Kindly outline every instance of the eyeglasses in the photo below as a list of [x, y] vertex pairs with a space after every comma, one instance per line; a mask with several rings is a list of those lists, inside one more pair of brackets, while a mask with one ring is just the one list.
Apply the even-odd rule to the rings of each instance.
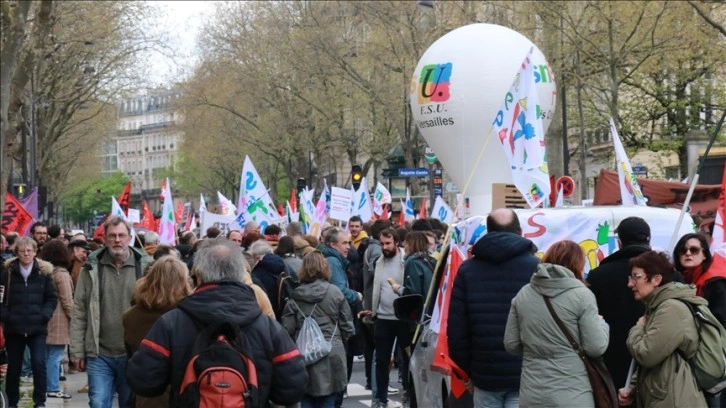
[[703, 248], [694, 246], [692, 247], [683, 247], [680, 251], [680, 255], [685, 255], [689, 253], [693, 255], [697, 255], [701, 253]]
[[628, 281], [631, 282], [636, 282], [639, 280], [643, 279], [645, 276], [644, 274], [636, 274], [632, 275], [629, 275], [628, 277]]
[[113, 241], [117, 240], [122, 241], [129, 237], [129, 235], [127, 234], [108, 234], [107, 238], [109, 239], [107, 240]]
[[24, 254], [35, 253], [36, 251], [30, 248], [25, 248], [27, 249], [18, 250], [16, 251], [20, 254]]

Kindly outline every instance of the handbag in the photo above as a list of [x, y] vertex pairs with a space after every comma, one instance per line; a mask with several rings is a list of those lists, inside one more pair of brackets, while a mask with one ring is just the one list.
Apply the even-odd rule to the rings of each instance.
[[546, 305], [549, 312], [559, 328], [565, 336], [584, 364], [591, 384], [593, 396], [596, 408], [617, 408], [619, 407], [616, 389], [609, 372], [600, 358], [593, 358], [588, 356], [566, 327], [554, 310], [549, 297], [543, 296]]

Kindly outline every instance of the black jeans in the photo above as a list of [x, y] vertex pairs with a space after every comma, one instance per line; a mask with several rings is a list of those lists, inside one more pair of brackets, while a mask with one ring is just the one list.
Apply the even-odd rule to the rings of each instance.
[[[377, 400], [384, 403], [388, 401], [389, 367], [394, 343], [394, 340], [397, 348], [402, 350], [410, 344], [412, 337], [411, 327], [409, 323], [404, 321], [394, 320], [376, 319], [374, 323], [374, 339], [376, 354], [376, 362], [375, 366], [376, 374]], [[403, 379], [402, 383], [404, 390], [408, 390], [408, 365], [409, 359], [405, 352], [403, 352], [403, 361], [400, 362], [399, 368]]]
[[33, 374], [33, 401], [35, 406], [41, 405], [45, 405], [47, 388], [46, 357], [46, 334], [35, 335], [26, 337], [24, 335], [10, 334], [6, 334], [6, 348], [8, 360], [8, 366], [6, 390], [10, 406], [17, 406], [19, 402], [19, 385], [25, 347], [29, 347], [31, 358], [31, 366]]

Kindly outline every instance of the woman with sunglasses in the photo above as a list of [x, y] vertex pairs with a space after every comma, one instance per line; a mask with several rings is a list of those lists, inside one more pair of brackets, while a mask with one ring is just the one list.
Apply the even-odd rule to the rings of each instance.
[[694, 287], [674, 281], [675, 271], [666, 253], [652, 251], [648, 251], [630, 260], [631, 273], [628, 279], [628, 286], [633, 292], [635, 299], [644, 302], [646, 311], [629, 333], [626, 345], [638, 366], [637, 374], [628, 386], [619, 390], [619, 402], [621, 406], [628, 406], [635, 402], [637, 407], [706, 407], [706, 401], [697, 384], [686, 358], [692, 358], [696, 353], [699, 341], [699, 334], [691, 310], [683, 301], [701, 305], [707, 303], [701, 298], [696, 296]]
[[711, 312], [722, 325], [726, 325], [726, 271], [721, 268], [711, 267], [712, 259], [707, 237], [700, 233], [689, 233], [680, 238], [674, 249], [673, 258], [676, 269], [682, 273], [685, 282], [696, 286], [696, 294], [704, 298], [708, 301]]
[[[726, 326], [726, 272], [723, 268], [711, 267], [712, 259], [707, 237], [700, 233], [689, 233], [680, 238], [674, 249], [673, 258], [676, 269], [682, 273], [685, 282], [696, 286], [696, 294], [706, 299], [711, 312], [722, 325]], [[709, 394], [705, 395], [709, 407], [726, 407], [726, 396], [722, 394], [719, 398]]]

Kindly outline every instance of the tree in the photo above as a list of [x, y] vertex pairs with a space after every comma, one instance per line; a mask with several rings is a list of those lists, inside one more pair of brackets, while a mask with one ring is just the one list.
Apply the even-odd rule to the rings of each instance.
[[66, 197], [62, 203], [65, 209], [65, 214], [72, 221], [78, 224], [82, 224], [92, 219], [96, 214], [108, 214], [111, 210], [111, 197], [117, 197], [123, 190], [129, 181], [128, 179], [122, 172], [118, 171], [107, 177], [98, 177], [86, 180], [80, 183], [67, 193]]
[[[52, 20], [51, 12], [53, 4], [52, 0], [44, 0], [39, 3], [27, 1], [0, 1], [0, 165], [0, 184], [4, 184], [10, 179], [11, 173], [21, 151], [22, 130], [25, 119], [22, 112], [24, 91], [29, 79], [29, 73], [39, 56], [41, 43], [48, 34]], [[5, 194], [0, 194], [0, 205], [4, 207]]]

